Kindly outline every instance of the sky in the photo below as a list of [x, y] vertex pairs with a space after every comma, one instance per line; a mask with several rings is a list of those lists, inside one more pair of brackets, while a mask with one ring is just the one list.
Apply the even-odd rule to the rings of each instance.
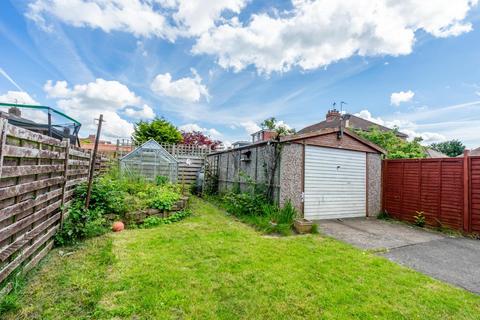
[[[196, 130], [228, 143], [250, 139], [249, 134], [259, 129], [259, 125], [265, 118], [273, 116], [297, 130], [323, 120], [328, 109], [342, 101], [344, 111], [387, 126], [397, 126], [411, 137], [421, 136], [426, 144], [458, 138], [470, 148], [480, 147], [480, 5], [477, 0], [404, 0], [293, 0], [289, 1], [221, 0], [211, 1], [163, 0], [1, 0], [0, 8], [0, 102], [49, 105], [82, 122], [81, 137], [95, 132], [95, 120], [101, 112], [106, 120], [102, 138], [113, 140], [129, 137], [137, 121], [163, 117], [185, 131]], [[46, 117], [39, 112], [27, 111], [25, 115], [40, 121]]]

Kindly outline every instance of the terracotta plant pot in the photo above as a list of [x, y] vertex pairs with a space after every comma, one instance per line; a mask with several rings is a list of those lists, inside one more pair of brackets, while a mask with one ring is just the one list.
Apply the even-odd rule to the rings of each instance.
[[294, 222], [294, 226], [296, 231], [301, 234], [304, 234], [311, 233], [312, 230], [313, 222], [305, 219], [296, 219]]
[[119, 221], [115, 222], [114, 222], [112, 226], [112, 230], [115, 232], [119, 232], [123, 230], [124, 230], [124, 226], [123, 222]]

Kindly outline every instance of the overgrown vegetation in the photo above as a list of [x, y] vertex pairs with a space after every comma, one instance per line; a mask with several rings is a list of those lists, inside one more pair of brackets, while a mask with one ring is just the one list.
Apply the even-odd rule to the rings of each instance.
[[478, 319], [480, 312], [480, 297], [391, 262], [368, 251], [363, 251], [331, 238], [314, 235], [276, 239], [261, 236], [250, 228], [225, 216], [225, 212], [201, 200], [193, 199], [191, 206], [193, 213], [190, 219], [152, 229], [127, 230], [123, 232], [91, 239], [71, 255], [59, 255], [59, 248], [52, 252], [17, 298], [18, 309], [1, 315], [5, 320], [76, 319], [342, 319]]
[[462, 154], [466, 148], [464, 144], [459, 140], [453, 139], [455, 140], [451, 140], [438, 143], [432, 143], [429, 147], [446, 155], [450, 157], [456, 157]]
[[143, 222], [141, 226], [143, 228], [149, 228], [164, 224], [169, 224], [180, 221], [191, 214], [191, 210], [186, 209], [185, 210], [179, 211], [169, 216], [170, 217], [163, 218], [156, 216], [151, 216], [146, 218]]
[[125, 220], [126, 212], [133, 212], [149, 208], [157, 209], [161, 211], [171, 210], [173, 206], [181, 197], [181, 186], [169, 183], [167, 178], [162, 176], [156, 177], [155, 183], [149, 182], [138, 176], [127, 176], [120, 174], [119, 169], [114, 167], [106, 174], [94, 180], [89, 209], [84, 209], [84, 201], [87, 191], [86, 184], [79, 185], [75, 190], [73, 199], [68, 208], [68, 213], [62, 228], [56, 235], [55, 239], [57, 245], [70, 245], [75, 244], [84, 239], [100, 235], [108, 231], [112, 220]]
[[387, 158], [390, 159], [417, 158], [425, 158], [426, 156], [424, 147], [419, 143], [423, 140], [418, 137], [415, 138], [411, 141], [407, 141], [400, 138], [396, 135], [398, 128], [394, 128], [393, 130], [385, 131], [380, 130], [377, 126], [372, 126], [369, 131], [355, 130], [355, 133], [364, 138], [374, 143], [387, 151]]
[[246, 181], [247, 188], [244, 193], [240, 191], [240, 187], [238, 181], [234, 186], [231, 191], [220, 197], [216, 198], [227, 212], [235, 216], [242, 221], [249, 224], [266, 233], [277, 233], [283, 235], [291, 235], [294, 220], [297, 216], [297, 212], [289, 200], [282, 209], [268, 197], [268, 189], [263, 185], [256, 185], [250, 177], [240, 174]]

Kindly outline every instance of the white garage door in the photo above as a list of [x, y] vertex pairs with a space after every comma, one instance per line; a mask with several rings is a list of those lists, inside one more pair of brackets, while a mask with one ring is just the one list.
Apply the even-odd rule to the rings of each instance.
[[361, 217], [366, 216], [366, 153], [354, 151], [330, 148], [306, 146], [305, 153], [305, 174], [304, 213], [305, 219], [329, 219], [355, 217]]

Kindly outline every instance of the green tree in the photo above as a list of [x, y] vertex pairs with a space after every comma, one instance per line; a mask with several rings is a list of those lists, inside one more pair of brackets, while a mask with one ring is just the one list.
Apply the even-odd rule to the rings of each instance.
[[455, 140], [451, 140], [439, 143], [434, 143], [429, 146], [431, 148], [435, 150], [443, 153], [449, 156], [450, 157], [455, 157], [460, 155], [463, 154], [464, 150], [465, 150], [465, 146], [461, 141], [454, 139]]
[[151, 139], [153, 139], [159, 143], [164, 143], [173, 144], [181, 142], [183, 139], [181, 132], [170, 122], [163, 118], [156, 118], [151, 121], [141, 121], [135, 124], [134, 131], [132, 138], [136, 144], [141, 144]]
[[419, 143], [423, 140], [420, 138], [416, 138], [412, 141], [406, 141], [396, 136], [396, 132], [398, 132], [398, 127], [390, 131], [381, 131], [377, 126], [373, 126], [368, 131], [356, 130], [355, 132], [360, 136], [374, 143], [387, 151], [386, 157], [389, 159], [418, 158], [426, 158], [424, 147]]
[[277, 138], [283, 136], [290, 135], [295, 133], [295, 130], [290, 128], [282, 121], [278, 122], [276, 118], [272, 117], [265, 119], [261, 124], [261, 128], [275, 131], [277, 134]]

